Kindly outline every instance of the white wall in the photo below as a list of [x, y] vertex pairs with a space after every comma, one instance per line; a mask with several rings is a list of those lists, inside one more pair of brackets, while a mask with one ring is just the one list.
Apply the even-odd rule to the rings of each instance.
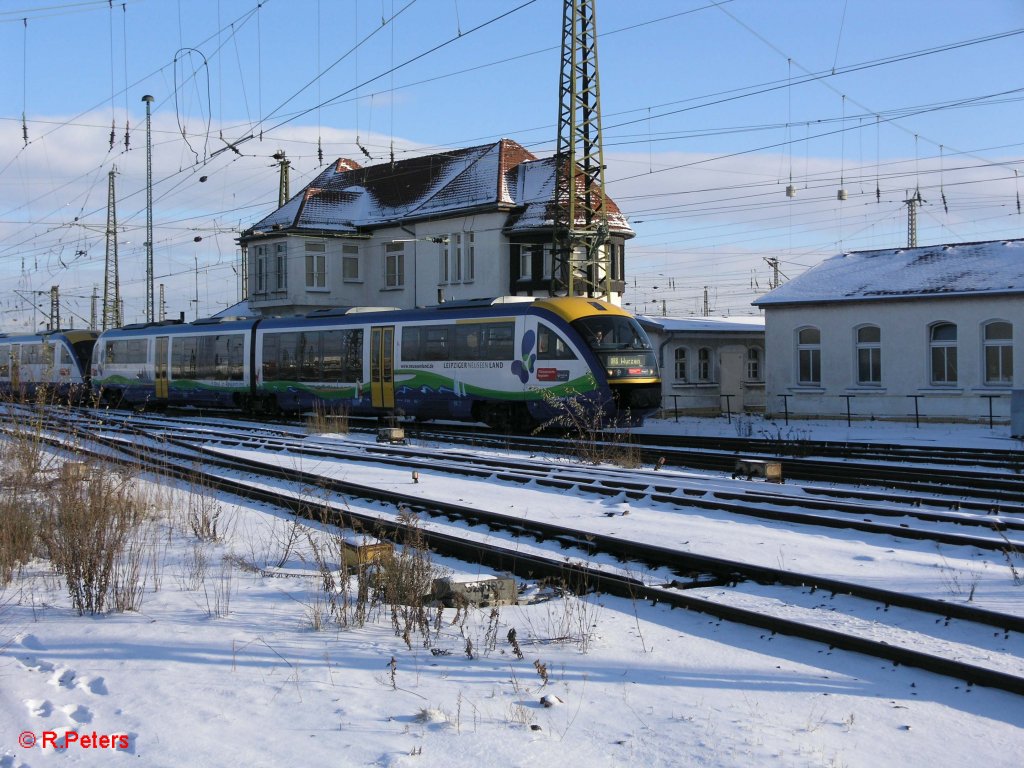
[[[1014, 387], [1024, 386], [1024, 297], [987, 296], [983, 297], [939, 297], [927, 299], [831, 303], [803, 306], [766, 306], [767, 413], [783, 414], [783, 395], [787, 395], [790, 414], [846, 416], [846, 395], [851, 395], [850, 410], [854, 417], [914, 418], [914, 396], [919, 396], [918, 406], [921, 417], [988, 419], [989, 401], [983, 395], [1001, 395], [992, 402], [995, 417], [1008, 419], [1011, 387], [985, 385], [982, 338], [983, 324], [993, 320], [1009, 321], [1013, 327]], [[929, 335], [931, 324], [948, 321], [957, 324], [958, 382], [952, 386], [931, 385]], [[855, 329], [866, 323], [877, 325], [881, 332], [881, 382], [879, 386], [857, 385]], [[798, 386], [797, 382], [796, 330], [813, 325], [821, 330], [821, 387]]]
[[[732, 332], [713, 332], [659, 331], [647, 329], [654, 346], [659, 352], [662, 381], [662, 407], [669, 412], [715, 415], [726, 412], [727, 402], [723, 395], [731, 395], [727, 406], [733, 413], [762, 411], [764, 407], [765, 380], [749, 380], [746, 375], [747, 349], [752, 346], [762, 350], [762, 371], [764, 371], [764, 339], [762, 333], [739, 334]], [[699, 351], [702, 347], [709, 349], [712, 363], [711, 377], [707, 382], [699, 379]], [[687, 351], [687, 381], [681, 381], [676, 378], [675, 349], [685, 347]]]

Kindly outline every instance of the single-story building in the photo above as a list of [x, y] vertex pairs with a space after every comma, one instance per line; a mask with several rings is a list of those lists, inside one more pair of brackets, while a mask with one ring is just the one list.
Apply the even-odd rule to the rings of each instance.
[[666, 414], [713, 415], [729, 412], [763, 412], [765, 405], [765, 388], [764, 319], [758, 316], [744, 317], [675, 317], [641, 316], [637, 318], [647, 331], [658, 353], [663, 385], [662, 408]]
[[1011, 389], [1024, 386], [1020, 360], [1024, 359], [1024, 240], [995, 241], [854, 252], [836, 255], [753, 302], [765, 311], [766, 409], [769, 415], [781, 414], [865, 418], [914, 418], [946, 420], [1009, 420]]

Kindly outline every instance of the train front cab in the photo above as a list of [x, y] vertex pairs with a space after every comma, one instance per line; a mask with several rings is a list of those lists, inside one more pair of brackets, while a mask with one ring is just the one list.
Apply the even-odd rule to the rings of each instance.
[[537, 306], [550, 309], [564, 319], [580, 337], [595, 357], [606, 378], [611, 398], [612, 418], [620, 422], [639, 424], [646, 417], [659, 409], [661, 402], [661, 382], [655, 350], [647, 334], [632, 315], [618, 307], [595, 299], [579, 298], [559, 298], [538, 301]]

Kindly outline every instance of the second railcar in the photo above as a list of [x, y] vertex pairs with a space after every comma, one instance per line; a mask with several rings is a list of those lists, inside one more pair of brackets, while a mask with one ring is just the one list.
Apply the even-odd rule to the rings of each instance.
[[0, 391], [4, 396], [18, 398], [36, 398], [43, 395], [67, 402], [78, 402], [89, 395], [89, 362], [98, 333], [90, 330], [60, 330], [36, 334], [0, 334]]
[[186, 324], [176, 322], [134, 325], [106, 331], [98, 339], [92, 357], [92, 386], [99, 402], [109, 405], [125, 405], [138, 408], [172, 405], [187, 406], [242, 408], [250, 401], [252, 386], [251, 369], [254, 319], [215, 318]]

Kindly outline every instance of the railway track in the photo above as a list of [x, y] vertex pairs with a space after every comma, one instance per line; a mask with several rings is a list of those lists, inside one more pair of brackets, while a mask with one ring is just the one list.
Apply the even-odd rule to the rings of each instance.
[[886, 495], [854, 489], [792, 487], [680, 477], [658, 471], [543, 463], [529, 458], [495, 457], [447, 451], [438, 456], [418, 448], [345, 442], [312, 443], [295, 433], [248, 434], [244, 429], [231, 432], [205, 427], [136, 419], [125, 423], [154, 425], [157, 430], [170, 429], [177, 435], [202, 441], [204, 453], [213, 456], [241, 450], [283, 452], [299, 457], [379, 463], [418, 471], [427, 469], [521, 485], [528, 484], [603, 498], [621, 497], [624, 501], [651, 505], [660, 504], [683, 510], [706, 510], [817, 527], [850, 529], [874, 534], [1000, 551], [1010, 548], [1024, 550], [1024, 504], [971, 500], [935, 500], [921, 495], [896, 499]]
[[[631, 450], [641, 462], [730, 473], [735, 469], [737, 459], [751, 457], [783, 463], [785, 479], [825, 483], [838, 483], [883, 488], [926, 495], [942, 495], [990, 500], [994, 503], [1018, 503], [1024, 496], [1024, 451], [1006, 451], [1002, 452], [939, 448], [933, 453], [923, 448], [873, 444], [784, 441], [780, 442], [754, 439], [707, 438], [645, 435], [630, 436], [628, 440], [613, 437], [603, 444], [612, 449]], [[475, 428], [455, 427], [414, 427], [409, 430], [416, 439], [455, 442], [475, 446], [558, 453], [564, 453], [571, 443], [556, 437], [503, 436]]]
[[[769, 633], [794, 636], [985, 685], [1024, 695], [1024, 671], [1020, 663], [1024, 618], [980, 609], [969, 604], [933, 600], [805, 573], [706, 556], [536, 520], [498, 510], [423, 498], [423, 493], [404, 493], [369, 484], [341, 481], [267, 459], [290, 449], [284, 441], [275, 450], [266, 441], [256, 450], [263, 458], [224, 455], [223, 448], [210, 448], [211, 436], [174, 436], [151, 428], [107, 423], [77, 423], [66, 425], [79, 443], [87, 432], [95, 453], [136, 465], [144, 461], [163, 474], [192, 477], [200, 466], [206, 482], [224, 491], [308, 515], [314, 506], [328, 504], [341, 524], [388, 532], [398, 530], [401, 509], [415, 511], [430, 523], [423, 529], [433, 550], [525, 578], [548, 578], [567, 582], [578, 591], [594, 589], [635, 599], [652, 600], [765, 629]], [[974, 644], [948, 640], [949, 652], [939, 656], [918, 651], [922, 635], [953, 623], [960, 635], [972, 635]], [[779, 591], [774, 610], [762, 595], [753, 600], [749, 591], [752, 585], [772, 585]], [[503, 469], [463, 466], [460, 471], [499, 477]], [[356, 497], [369, 503], [370, 510], [355, 511], [349, 502]], [[844, 621], [836, 621], [835, 600], [843, 602]], [[817, 611], [814, 602], [824, 598], [833, 610]], [[310, 499], [310, 487], [330, 497]], [[578, 490], [588, 484], [574, 477], [571, 485]], [[598, 482], [599, 495], [615, 490]]]

